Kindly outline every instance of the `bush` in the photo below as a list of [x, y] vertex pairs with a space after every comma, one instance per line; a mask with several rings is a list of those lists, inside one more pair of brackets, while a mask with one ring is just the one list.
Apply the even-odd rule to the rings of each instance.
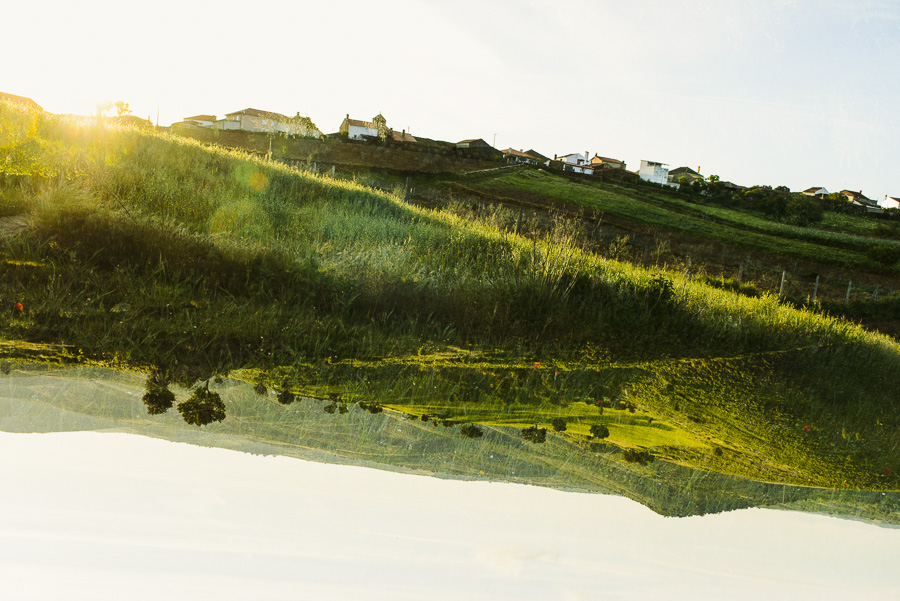
[[591, 435], [595, 438], [599, 438], [601, 439], [606, 438], [610, 435], [610, 431], [606, 425], [599, 424], [595, 424], [591, 426], [590, 431]]
[[885, 268], [889, 268], [897, 263], [900, 259], [900, 247], [892, 245], [883, 244], [870, 247], [866, 252], [867, 258], [880, 264]]
[[565, 431], [567, 428], [566, 420], [561, 417], [557, 417], [552, 420], [551, 423], [552, 428], [556, 431], [559, 432]]
[[546, 440], [546, 435], [547, 431], [546, 428], [540, 428], [533, 426], [522, 430], [522, 438], [527, 441], [534, 443], [544, 443]]

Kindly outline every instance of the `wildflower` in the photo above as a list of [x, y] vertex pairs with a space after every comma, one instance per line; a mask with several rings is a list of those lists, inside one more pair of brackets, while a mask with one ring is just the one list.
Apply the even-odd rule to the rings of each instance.
[[17, 311], [23, 311], [24, 308], [21, 302], [18, 302], [14, 305], [14, 309]]
[[803, 428], [805, 432], [809, 432], [811, 429], [811, 427], [807, 425], [808, 426], [804, 426]]
[[892, 473], [892, 472], [891, 468], [886, 468], [885, 471], [886, 475], [891, 475]]
[[534, 365], [535, 369], [540, 369], [541, 365], [539, 362], [534, 362]]

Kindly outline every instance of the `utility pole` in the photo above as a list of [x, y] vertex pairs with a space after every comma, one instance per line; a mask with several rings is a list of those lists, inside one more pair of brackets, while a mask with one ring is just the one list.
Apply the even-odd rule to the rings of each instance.
[[496, 139], [497, 133], [494, 133], [493, 136], [493, 142], [492, 147], [496, 148]]

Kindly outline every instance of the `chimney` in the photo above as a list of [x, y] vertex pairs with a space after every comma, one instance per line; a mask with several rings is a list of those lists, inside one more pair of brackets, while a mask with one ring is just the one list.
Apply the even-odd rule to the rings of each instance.
[[558, 160], [558, 158], [557, 154], [554, 154], [554, 160]]

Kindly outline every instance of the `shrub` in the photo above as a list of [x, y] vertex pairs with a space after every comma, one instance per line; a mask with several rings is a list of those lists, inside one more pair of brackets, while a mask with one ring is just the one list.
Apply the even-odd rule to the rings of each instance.
[[606, 425], [599, 424], [595, 424], [591, 426], [590, 431], [591, 435], [595, 438], [599, 438], [601, 439], [606, 438], [610, 435], [610, 431]]
[[146, 391], [142, 399], [147, 408], [148, 415], [154, 415], [163, 414], [174, 405], [175, 395], [168, 388], [168, 383], [164, 377], [156, 372], [152, 372], [148, 377], [146, 385]]
[[547, 431], [546, 428], [539, 428], [536, 426], [522, 429], [522, 438], [527, 441], [534, 443], [544, 443], [546, 440], [546, 435]]
[[878, 263], [886, 268], [893, 267], [900, 259], [900, 247], [892, 245], [883, 244], [870, 247], [866, 252], [867, 258]]
[[567, 428], [566, 420], [562, 417], [558, 417], [551, 420], [551, 425], [554, 430], [558, 432], [565, 431]]

